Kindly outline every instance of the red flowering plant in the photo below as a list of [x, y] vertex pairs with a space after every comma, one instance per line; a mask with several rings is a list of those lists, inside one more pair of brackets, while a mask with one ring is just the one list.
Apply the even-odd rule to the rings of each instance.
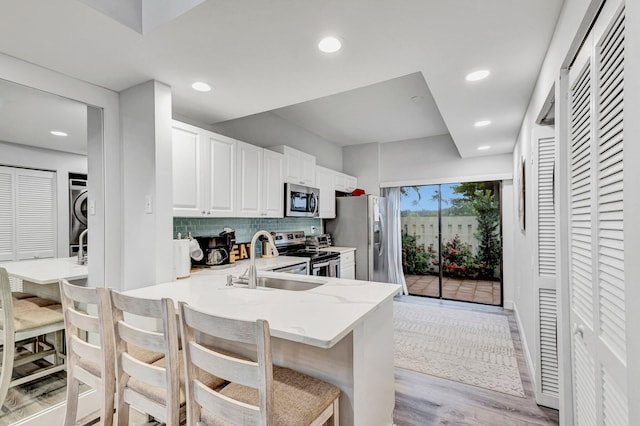
[[[485, 265], [477, 262], [473, 255], [469, 244], [461, 242], [459, 235], [455, 235], [454, 239], [443, 244], [442, 253], [442, 259], [443, 275], [462, 277], [466, 277], [477, 278], [481, 273]], [[434, 264], [438, 264], [437, 260]]]
[[423, 275], [429, 273], [430, 261], [433, 255], [425, 251], [424, 245], [419, 245], [416, 241], [416, 236], [410, 235], [403, 231], [402, 234], [402, 257], [403, 271], [405, 274], [416, 275]]

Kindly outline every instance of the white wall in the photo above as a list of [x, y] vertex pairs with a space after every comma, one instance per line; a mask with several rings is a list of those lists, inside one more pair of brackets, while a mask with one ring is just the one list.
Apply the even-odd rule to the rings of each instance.
[[429, 183], [433, 184], [469, 181], [496, 180], [510, 179], [512, 175], [511, 160], [511, 154], [491, 155], [468, 158], [461, 158], [449, 134], [432, 137], [380, 144], [380, 182], [382, 187], [410, 185]]
[[[640, 209], [640, 191], [632, 190], [640, 180], [640, 170], [632, 165], [640, 160], [640, 144], [634, 143], [640, 136], [640, 98], [636, 96], [625, 96], [625, 173], [624, 177], [625, 197], [624, 229], [625, 233], [625, 282], [629, 284], [626, 291], [627, 341], [628, 376], [630, 385], [640, 382], [640, 342], [638, 335], [640, 320], [640, 286], [630, 284], [637, 283], [637, 270], [635, 264], [640, 253], [640, 223], [637, 219]], [[601, 1], [597, 0], [565, 0], [554, 36], [551, 42], [521, 128], [513, 156], [512, 166], [515, 174], [523, 156], [530, 164], [531, 154], [531, 135], [533, 126], [546, 97], [555, 87], [556, 99], [555, 117], [561, 116], [561, 108], [566, 106], [566, 101], [559, 98], [562, 94], [559, 90], [565, 83], [560, 79], [561, 68], [566, 67], [587, 31], [588, 25]], [[534, 309], [534, 299], [531, 293], [533, 272], [530, 266], [534, 253], [533, 235], [521, 232], [518, 225], [514, 226], [515, 256], [514, 264], [523, 266], [518, 268], [515, 283], [515, 299], [519, 320], [523, 327], [522, 337], [529, 348], [535, 348], [534, 335], [536, 316]], [[572, 424], [570, 376], [570, 349], [567, 344], [571, 331], [568, 315], [569, 297], [566, 265], [560, 257], [559, 262], [559, 278], [557, 285], [559, 299], [559, 348], [561, 373], [565, 374], [561, 381], [561, 388], [565, 398], [561, 398], [560, 407], [561, 424]], [[631, 94], [640, 93], [640, 1], [626, 1], [625, 92]], [[640, 400], [640, 387], [629, 385], [629, 424], [637, 424], [640, 419], [640, 405], [632, 402]], [[567, 150], [562, 126], [556, 123], [556, 136], [560, 141], [560, 150]], [[566, 164], [560, 161], [560, 174], [567, 175]], [[566, 237], [568, 231], [565, 220], [560, 231]], [[566, 201], [565, 208], [558, 214], [566, 216]], [[515, 198], [518, 185], [514, 185], [513, 192]]]
[[370, 143], [348, 146], [343, 148], [343, 165], [344, 163], [343, 173], [358, 177], [358, 188], [364, 189], [367, 194], [380, 195], [380, 168], [379, 164], [380, 152], [380, 143]]
[[316, 156], [317, 164], [338, 171], [343, 171], [342, 148], [336, 144], [295, 125], [272, 112], [266, 112], [213, 125], [207, 127], [212, 131], [261, 147], [267, 147], [281, 145], [286, 145]]
[[[89, 241], [90, 250], [94, 253], [89, 264], [89, 280], [91, 285], [98, 286], [108, 283], [119, 283], [121, 276], [120, 262], [122, 237], [120, 199], [121, 187], [119, 129], [118, 94], [108, 90], [6, 55], [0, 54], [0, 78], [40, 90], [69, 98], [102, 109], [103, 127], [98, 138], [89, 138], [88, 150], [90, 154], [89, 163], [96, 166], [88, 168], [90, 197], [95, 197], [96, 206], [105, 205], [105, 209], [96, 209], [96, 215], [89, 215], [89, 226], [92, 230], [92, 237]], [[92, 250], [94, 246], [104, 248], [104, 257], [94, 256], [99, 250]], [[91, 147], [96, 142], [99, 146]]]
[[69, 185], [68, 176], [69, 172], [87, 174], [87, 156], [75, 154], [9, 143], [0, 142], [0, 165], [39, 169], [56, 172], [57, 221], [57, 257], [69, 257]]

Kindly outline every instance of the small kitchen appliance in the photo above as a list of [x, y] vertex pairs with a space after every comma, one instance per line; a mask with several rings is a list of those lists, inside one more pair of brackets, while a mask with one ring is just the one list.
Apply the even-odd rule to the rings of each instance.
[[194, 237], [198, 242], [203, 252], [203, 256], [201, 260], [194, 260], [192, 257], [192, 265], [198, 267], [212, 267], [224, 265], [228, 265], [230, 262], [230, 253], [235, 243], [235, 232], [232, 230], [226, 230], [215, 236], [198, 236]]

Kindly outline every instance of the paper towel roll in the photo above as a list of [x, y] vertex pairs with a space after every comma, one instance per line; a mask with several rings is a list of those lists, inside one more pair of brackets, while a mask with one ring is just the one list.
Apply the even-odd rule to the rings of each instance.
[[173, 240], [174, 273], [175, 278], [184, 278], [189, 277], [190, 273], [191, 262], [190, 257], [190, 251], [189, 240], [185, 239], [178, 240]]

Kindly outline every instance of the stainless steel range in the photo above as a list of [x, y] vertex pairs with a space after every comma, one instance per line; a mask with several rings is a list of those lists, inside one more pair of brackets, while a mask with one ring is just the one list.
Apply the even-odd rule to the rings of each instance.
[[311, 247], [306, 244], [307, 240], [304, 231], [287, 231], [285, 232], [271, 232], [280, 255], [289, 256], [306, 257], [310, 259], [310, 275], [340, 278], [340, 252], [322, 251], [317, 247]]

